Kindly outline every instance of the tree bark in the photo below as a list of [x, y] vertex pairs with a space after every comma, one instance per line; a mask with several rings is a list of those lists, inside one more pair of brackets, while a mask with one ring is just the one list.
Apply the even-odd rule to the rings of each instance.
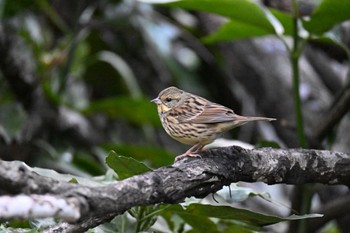
[[[142, 206], [160, 203], [180, 203], [187, 197], [193, 196], [201, 198], [220, 189], [224, 186], [234, 182], [242, 181], [249, 182], [263, 182], [269, 184], [277, 184], [281, 183], [290, 184], [319, 183], [332, 185], [337, 184], [350, 185], [350, 154], [322, 150], [290, 149], [279, 149], [265, 148], [249, 150], [234, 146], [234, 147], [219, 148], [206, 151], [200, 154], [202, 158], [186, 158], [176, 162], [172, 166], [162, 167], [150, 172], [135, 176], [103, 186], [87, 186], [55, 180], [51, 178], [38, 175], [23, 164], [16, 162], [10, 162], [0, 161], [0, 192], [4, 194], [48, 194], [69, 199], [71, 203], [73, 197], [81, 216], [76, 223], [64, 223], [65, 232], [74, 232], [86, 230], [112, 218], [135, 206]], [[56, 229], [60, 229], [64, 226], [58, 225]], [[79, 223], [84, 222], [84, 227]]]

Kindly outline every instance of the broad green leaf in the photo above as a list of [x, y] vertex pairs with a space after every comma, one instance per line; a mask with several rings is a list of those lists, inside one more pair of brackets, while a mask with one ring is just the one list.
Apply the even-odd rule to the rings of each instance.
[[153, 125], [160, 126], [160, 121], [157, 112], [156, 106], [149, 101], [151, 100], [144, 99], [136, 100], [129, 97], [118, 97], [112, 98], [92, 102], [88, 108], [82, 111], [86, 114], [91, 114], [95, 112], [103, 112], [107, 114], [111, 117], [119, 117], [127, 120], [133, 123], [140, 125], [145, 123], [149, 123]]
[[226, 23], [222, 25], [221, 25], [217, 31], [208, 36], [203, 39], [205, 43], [211, 43], [221, 41], [227, 41], [243, 39], [248, 38], [261, 36], [265, 36], [271, 34], [271, 32], [261, 27], [257, 27], [256, 25], [248, 24], [238, 21], [230, 21]]
[[284, 12], [274, 9], [270, 8], [269, 10], [279, 22], [283, 25], [284, 31], [283, 35], [292, 35], [293, 27], [293, 25], [292, 16]]
[[[132, 219], [129, 217], [124, 212], [124, 214], [116, 216], [114, 219], [109, 222], [107, 222], [85, 232], [86, 233], [108, 233], [123, 232], [127, 232], [123, 229], [125, 229], [125, 227], [129, 226], [135, 222], [131, 223]], [[132, 231], [127, 231], [130, 232]]]
[[143, 163], [136, 160], [132, 158], [118, 155], [116, 152], [113, 151], [112, 150], [106, 158], [106, 164], [111, 168], [117, 173], [120, 180], [122, 180], [132, 176], [141, 174], [152, 170]]
[[[157, 221], [157, 217], [166, 209], [172, 205], [163, 204], [165, 205], [160, 205], [140, 206], [131, 208], [128, 212], [137, 222], [137, 223], [140, 227], [138, 232], [149, 232], [150, 229], [153, 224]], [[159, 231], [159, 227], [157, 227], [158, 229]]]
[[113, 150], [120, 154], [125, 155], [129, 155], [136, 159], [136, 160], [145, 161], [150, 161], [153, 166], [157, 167], [169, 165], [173, 163], [174, 161], [174, 155], [170, 152], [162, 148], [158, 147], [143, 145], [118, 144], [106, 144], [102, 146], [105, 150], [109, 151]]
[[338, 45], [339, 47], [343, 47], [345, 46], [341, 41], [341, 39], [335, 36], [333, 36], [333, 33], [327, 33], [327, 34], [322, 36], [316, 37], [312, 37], [308, 39], [310, 41], [316, 43], [323, 43], [327, 44]]
[[160, 205], [156, 205], [145, 207], [140, 207], [142, 208], [146, 208], [147, 212], [143, 217], [141, 220], [143, 220], [142, 221], [159, 215], [165, 210], [171, 206], [171, 204], [158, 204]]
[[217, 225], [206, 216], [195, 215], [184, 213], [178, 213], [178, 214], [185, 222], [193, 227], [192, 231], [190, 232], [197, 233], [206, 232], [215, 233], [219, 233], [218, 228], [217, 230]]
[[174, 214], [173, 210], [176, 209], [182, 210], [182, 208], [180, 204], [171, 204], [166, 210], [162, 211], [161, 215], [169, 227], [173, 232], [179, 232], [179, 229], [183, 228], [183, 221], [178, 215]]
[[[177, 226], [184, 224], [182, 223], [184, 222], [192, 226], [192, 228], [193, 228], [191, 232], [218, 232], [217, 225], [206, 216], [196, 216], [189, 213], [184, 209], [184, 207], [179, 204], [174, 204], [172, 205], [171, 205], [161, 213], [162, 217], [166, 220], [169, 226], [173, 228]], [[180, 218], [176, 217], [179, 216]], [[176, 214], [175, 216], [173, 215]]]
[[[274, 34], [274, 28], [271, 24], [261, 6], [260, 6], [255, 2], [251, 0], [214, 0], [184, 0], [180, 1], [173, 1], [166, 4], [166, 5], [174, 7], [178, 7], [191, 10], [196, 10], [203, 11], [216, 14], [227, 17], [232, 20], [239, 22], [243, 24], [251, 25], [265, 31], [270, 32], [270, 34]], [[152, 2], [151, 0], [146, 2]]]
[[78, 184], [78, 182], [76, 178], [72, 178], [69, 182], [70, 183]]
[[331, 29], [337, 24], [350, 19], [350, 0], [323, 0], [314, 11], [309, 21], [303, 21], [304, 26], [308, 31], [312, 33], [319, 34], [323, 33]]
[[350, 60], [350, 50], [341, 40], [335, 33], [326, 33], [319, 37], [312, 37], [307, 39], [310, 41], [316, 43], [323, 43], [335, 45], [344, 50], [344, 51], [347, 55]]
[[280, 217], [276, 216], [266, 215], [248, 210], [244, 209], [240, 209], [228, 206], [218, 206], [199, 204], [195, 203], [188, 206], [185, 211], [186, 213], [198, 216], [204, 216], [217, 218], [222, 219], [231, 219], [238, 220], [246, 222], [249, 222], [254, 225], [261, 226], [269, 225], [274, 224], [280, 222], [292, 220], [297, 220], [309, 218], [322, 217], [322, 215], [318, 214], [294, 215], [287, 217]]
[[[15, 228], [19, 229], [17, 228], [31, 228], [30, 221], [28, 220], [24, 220], [16, 219], [18, 220], [13, 220], [6, 223], [7, 228], [8, 227]], [[1, 229], [0, 231], [1, 233]]]
[[228, 233], [232, 232], [239, 233], [251, 233], [262, 232], [262, 228], [261, 226], [257, 226], [243, 221], [232, 220], [222, 219], [216, 224], [218, 224], [226, 226], [222, 231], [224, 233]]
[[15, 228], [7, 226], [6, 222], [5, 224], [0, 224], [0, 232], [3, 233], [39, 233], [40, 231], [40, 229], [21, 228], [17, 228], [17, 227]]

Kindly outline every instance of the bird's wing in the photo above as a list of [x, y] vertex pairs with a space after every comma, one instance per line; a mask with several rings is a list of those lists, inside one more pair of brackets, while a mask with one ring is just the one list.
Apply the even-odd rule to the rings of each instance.
[[193, 123], [217, 123], [231, 121], [235, 119], [236, 114], [230, 109], [219, 104], [214, 103], [209, 101], [206, 101], [206, 103], [202, 105], [197, 105], [193, 107], [191, 111], [186, 111], [189, 113], [179, 115], [177, 119], [180, 123], [184, 122]]

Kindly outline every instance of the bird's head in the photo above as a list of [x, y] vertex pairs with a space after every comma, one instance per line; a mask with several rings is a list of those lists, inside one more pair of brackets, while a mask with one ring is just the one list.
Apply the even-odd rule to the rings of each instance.
[[175, 87], [168, 87], [159, 93], [158, 97], [150, 101], [158, 105], [158, 110], [162, 113], [166, 112], [179, 105], [184, 99], [186, 95], [186, 92]]

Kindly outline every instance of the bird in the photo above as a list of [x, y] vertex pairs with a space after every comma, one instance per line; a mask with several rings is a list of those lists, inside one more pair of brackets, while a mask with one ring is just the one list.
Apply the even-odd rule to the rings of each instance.
[[157, 97], [150, 101], [156, 104], [159, 117], [163, 127], [167, 134], [174, 139], [184, 144], [193, 146], [183, 154], [177, 156], [174, 161], [177, 161], [185, 157], [201, 157], [197, 154], [202, 151], [204, 146], [212, 142], [224, 132], [240, 126], [252, 121], [271, 121], [276, 120], [275, 118], [259, 117], [250, 117], [237, 115], [233, 110], [222, 105], [210, 101], [202, 97], [190, 93], [173, 86], [171, 86], [161, 91]]

